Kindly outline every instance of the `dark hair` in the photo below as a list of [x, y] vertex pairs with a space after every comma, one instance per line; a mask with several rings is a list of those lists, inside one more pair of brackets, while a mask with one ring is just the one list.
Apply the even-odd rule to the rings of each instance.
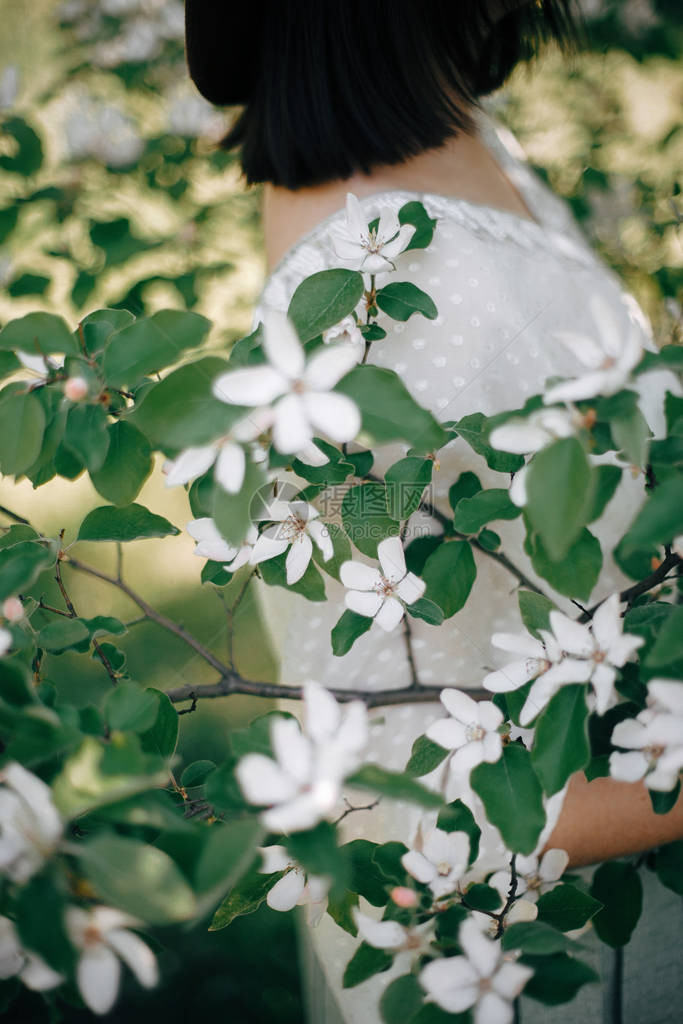
[[552, 38], [564, 46], [576, 40], [576, 31], [568, 0], [426, 0], [276, 0], [263, 11], [260, 39], [246, 41], [257, 67], [246, 106], [219, 146], [227, 150], [239, 146], [242, 166], [248, 183], [269, 182], [292, 189], [347, 177], [357, 171], [368, 173], [373, 166], [398, 163], [427, 149], [442, 145], [448, 137], [473, 128], [469, 111], [479, 98], [500, 86], [518, 62], [532, 58], [542, 40]]

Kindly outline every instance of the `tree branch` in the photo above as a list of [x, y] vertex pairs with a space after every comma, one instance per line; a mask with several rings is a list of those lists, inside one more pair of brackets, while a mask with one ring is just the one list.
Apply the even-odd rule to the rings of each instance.
[[[682, 564], [682, 559], [673, 552], [669, 551], [659, 566], [649, 576], [620, 592], [619, 597], [621, 602], [626, 602], [629, 606], [640, 596], [664, 581], [671, 569]], [[587, 610], [579, 617], [578, 621], [585, 622], [592, 619], [601, 601]]]
[[12, 520], [16, 523], [24, 525], [30, 525], [29, 520], [28, 520], [22, 516], [15, 513], [9, 509], [4, 506], [0, 505], [0, 512]]
[[[61, 563], [65, 556], [61, 548], [57, 556], [55, 568], [55, 578], [63, 598], [68, 611], [68, 617], [73, 618], [77, 618], [77, 612], [66, 590], [62, 579], [61, 568]], [[92, 640], [93, 646], [114, 687], [118, 685], [118, 679], [111, 663], [98, 641], [93, 636]], [[60, 544], [63, 543], [64, 535], [64, 529], [59, 533]]]

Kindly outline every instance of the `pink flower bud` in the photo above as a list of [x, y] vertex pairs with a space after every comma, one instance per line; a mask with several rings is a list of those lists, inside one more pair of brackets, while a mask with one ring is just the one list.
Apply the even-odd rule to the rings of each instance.
[[78, 376], [68, 378], [64, 385], [64, 394], [71, 402], [80, 402], [88, 396], [89, 389], [87, 381], [83, 377]]
[[394, 903], [399, 907], [408, 909], [416, 906], [418, 901], [417, 895], [415, 891], [405, 886], [396, 886], [391, 891], [390, 896]]
[[2, 615], [8, 622], [15, 623], [20, 622], [24, 615], [24, 610], [21, 600], [17, 597], [9, 597], [4, 602], [2, 606]]

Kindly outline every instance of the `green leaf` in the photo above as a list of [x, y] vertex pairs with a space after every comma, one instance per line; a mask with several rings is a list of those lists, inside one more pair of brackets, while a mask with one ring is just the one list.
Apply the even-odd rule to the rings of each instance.
[[581, 928], [602, 908], [599, 901], [571, 884], [561, 884], [556, 886], [550, 891], [541, 895], [537, 901], [538, 913], [538, 920], [546, 923], [562, 932], [566, 932]]
[[0, 156], [0, 168], [9, 173], [15, 173], [27, 177], [32, 175], [40, 169], [43, 163], [43, 149], [41, 139], [34, 129], [23, 118], [16, 116], [3, 117], [2, 129], [5, 134], [12, 136], [15, 146], [15, 150], [11, 155], [6, 153]]
[[112, 334], [103, 355], [102, 369], [108, 384], [119, 387], [136, 384], [143, 378], [177, 362], [187, 350], [198, 346], [205, 338], [211, 325], [209, 320], [197, 313], [170, 309], [158, 311], [149, 317], [141, 317]]
[[468, 415], [453, 423], [452, 428], [457, 434], [463, 438], [474, 451], [484, 457], [489, 468], [499, 472], [512, 473], [524, 466], [524, 460], [522, 456], [500, 451], [491, 447], [486, 441], [488, 430], [487, 420], [483, 413], [478, 412]]
[[99, 469], [90, 473], [93, 484], [102, 497], [119, 506], [127, 505], [134, 501], [152, 469], [152, 449], [144, 435], [130, 423], [120, 420], [108, 425], [109, 444], [105, 460]]
[[527, 515], [552, 560], [557, 562], [566, 556], [572, 544], [576, 541], [590, 514], [593, 489], [593, 479], [590, 465], [583, 447], [575, 437], [559, 439], [539, 452], [530, 461], [527, 473]]
[[565, 685], [554, 695], [536, 722], [534, 743], [531, 753], [531, 760], [545, 792], [549, 796], [559, 791], [574, 772], [579, 771], [588, 764], [591, 754], [587, 725], [588, 711], [585, 685]]
[[353, 911], [359, 907], [359, 899], [358, 894], [347, 889], [341, 895], [331, 894], [328, 899], [327, 912], [338, 926], [354, 937], [357, 937], [357, 927], [353, 915]]
[[507, 951], [516, 950], [529, 954], [550, 955], [560, 952], [567, 952], [577, 948], [577, 944], [550, 925], [541, 921], [527, 921], [509, 924], [505, 929], [502, 939], [502, 948]]
[[157, 538], [179, 534], [180, 530], [163, 517], [154, 514], [139, 504], [135, 503], [124, 507], [102, 506], [91, 511], [81, 523], [77, 540], [82, 541], [98, 541], [127, 542], [140, 539]]
[[683, 841], [679, 840], [665, 845], [658, 849], [655, 856], [655, 870], [661, 883], [679, 895], [683, 895]]
[[395, 320], [405, 322], [415, 313], [420, 313], [428, 319], [433, 320], [438, 316], [438, 310], [431, 297], [411, 282], [392, 282], [376, 292], [376, 304], [382, 311]]
[[338, 268], [319, 272], [311, 275], [302, 281], [295, 291], [289, 305], [288, 314], [293, 323], [302, 342], [307, 342], [338, 323], [346, 316], [352, 313], [363, 295], [364, 287], [362, 275], [355, 271]]
[[459, 502], [464, 498], [470, 498], [482, 489], [479, 478], [472, 471], [465, 471], [460, 473], [457, 479], [451, 486], [448, 493], [449, 501], [454, 512]]
[[37, 542], [29, 541], [23, 541], [10, 547], [0, 548], [0, 600], [26, 590], [33, 584], [41, 573], [55, 565], [55, 554], [50, 549]]
[[393, 961], [393, 956], [384, 950], [374, 948], [363, 941], [347, 965], [343, 977], [343, 988], [349, 988], [354, 987], [376, 974], [386, 970], [390, 967]]
[[628, 413], [610, 418], [610, 429], [614, 441], [625, 457], [632, 464], [644, 468], [647, 458], [650, 438], [652, 433], [644, 416], [639, 407], [635, 405]]
[[323, 578], [312, 560], [301, 579], [292, 585], [288, 585], [286, 579], [286, 563], [287, 551], [280, 555], [259, 564], [260, 572], [264, 583], [270, 586], [283, 586], [290, 592], [296, 593], [313, 602], [322, 602], [326, 600], [325, 585]]
[[594, 477], [595, 483], [590, 506], [587, 515], [587, 524], [600, 518], [613, 495], [623, 475], [623, 470], [616, 466], [610, 465], [600, 465], [594, 468]]
[[404, 251], [415, 249], [424, 249], [428, 247], [432, 240], [437, 219], [429, 216], [423, 204], [417, 200], [406, 203], [399, 209], [398, 216], [400, 225], [409, 224], [414, 225], [416, 229], [408, 245]]
[[79, 354], [79, 345], [63, 318], [50, 313], [32, 312], [23, 317], [10, 321], [0, 331], [0, 349], [14, 351], [19, 350], [32, 355], [48, 355], [56, 353]]
[[74, 968], [75, 952], [64, 925], [65, 900], [61, 880], [53, 875], [44, 872], [33, 877], [20, 889], [16, 906], [16, 924], [20, 940], [33, 952], [45, 959], [50, 966], [59, 971], [70, 972]]
[[401, 521], [410, 517], [418, 509], [425, 488], [431, 482], [432, 476], [433, 461], [411, 456], [403, 459], [391, 466], [385, 473], [387, 506], [389, 514], [393, 519]]
[[258, 909], [266, 899], [269, 891], [284, 875], [284, 871], [271, 874], [260, 873], [255, 865], [245, 876], [238, 881], [217, 909], [209, 927], [209, 931], [218, 931], [230, 925], [235, 918], [252, 913]]
[[376, 843], [363, 839], [357, 839], [343, 845], [342, 850], [350, 861], [351, 869], [351, 879], [349, 885], [351, 890], [361, 896], [374, 906], [381, 907], [385, 906], [388, 900], [386, 879], [375, 860], [375, 854], [378, 848]]
[[193, 445], [203, 445], [228, 432], [230, 428], [247, 410], [243, 407], [233, 406], [219, 400], [212, 393], [213, 382], [227, 367], [225, 360], [215, 357], [206, 357], [176, 370], [146, 391], [142, 400], [129, 419], [156, 447], [183, 449]]
[[683, 476], [678, 475], [662, 482], [651, 492], [649, 497], [640, 510], [622, 541], [623, 551], [626, 555], [631, 551], [646, 548], [650, 545], [667, 543], [683, 532]]
[[500, 909], [502, 905], [501, 895], [498, 890], [486, 884], [480, 883], [476, 883], [469, 886], [466, 890], [466, 900], [468, 908], [484, 912], [487, 911], [495, 911]]
[[192, 788], [202, 785], [205, 781], [207, 777], [216, 767], [213, 761], [204, 759], [193, 762], [183, 770], [180, 780], [181, 785], [186, 788]]
[[0, 472], [6, 475], [19, 475], [26, 471], [36, 460], [40, 453], [46, 422], [45, 414], [42, 404], [33, 393], [17, 393], [8, 388], [0, 394]]
[[440, 607], [433, 601], [424, 597], [415, 601], [406, 607], [407, 613], [412, 617], [420, 619], [431, 625], [441, 625], [444, 619], [444, 614]]
[[362, 430], [377, 444], [395, 441], [406, 441], [420, 452], [428, 453], [439, 449], [448, 441], [449, 436], [431, 414], [415, 402], [396, 373], [390, 370], [371, 365], [357, 366], [334, 389], [354, 399], [360, 410], [362, 418]]
[[371, 617], [363, 616], [348, 609], [346, 609], [331, 631], [332, 650], [334, 655], [340, 657], [346, 654], [352, 647], [356, 639], [371, 629], [373, 621]]
[[380, 1002], [380, 1013], [385, 1024], [405, 1024], [419, 1010], [423, 1003], [423, 990], [414, 974], [406, 974], [394, 980], [383, 992]]
[[96, 638], [107, 635], [124, 635], [127, 631], [125, 626], [119, 619], [108, 616], [97, 616], [88, 619], [82, 618], [81, 620], [87, 628], [91, 638]]
[[551, 559], [539, 535], [528, 536], [528, 547], [534, 570], [547, 581], [559, 593], [583, 602], [587, 601], [598, 579], [602, 566], [602, 551], [599, 540], [585, 527], [569, 548], [565, 556], [558, 561]]
[[79, 846], [81, 866], [101, 899], [151, 924], [169, 924], [190, 919], [197, 912], [194, 893], [177, 866], [166, 853], [160, 849], [135, 839], [104, 833]]
[[108, 451], [110, 438], [107, 428], [107, 415], [102, 405], [78, 405], [69, 409], [63, 443], [82, 463], [92, 473], [96, 473], [103, 465]]
[[524, 988], [523, 995], [548, 1005], [556, 1005], [570, 1001], [584, 984], [600, 980], [598, 974], [588, 965], [563, 952], [559, 952], [549, 956], [536, 956], [529, 954], [524, 956], [522, 962], [534, 969], [534, 974]]
[[38, 275], [28, 272], [26, 272], [14, 278], [7, 288], [8, 293], [12, 298], [22, 297], [28, 295], [43, 295], [47, 289], [51, 282], [51, 278], [43, 275]]
[[308, 873], [332, 879], [334, 889], [338, 895], [343, 892], [349, 882], [350, 870], [349, 862], [337, 844], [337, 830], [333, 824], [323, 821], [311, 830], [290, 833], [285, 839], [287, 848], [294, 858]]
[[600, 939], [613, 948], [621, 947], [627, 944], [641, 914], [642, 908], [642, 883], [637, 869], [630, 862], [612, 861], [601, 865], [594, 874], [590, 892], [603, 906], [593, 919], [593, 925]]
[[265, 837], [265, 831], [258, 818], [254, 817], [218, 824], [212, 827], [204, 841], [203, 846], [194, 874], [195, 890], [202, 896], [198, 903], [197, 912], [203, 914], [214, 908], [217, 900], [222, 898], [231, 886], [245, 873], [252, 861], [258, 845]]
[[231, 494], [218, 485], [214, 488], [213, 517], [220, 532], [230, 544], [241, 545], [252, 523], [253, 503], [266, 483], [266, 476], [262, 465], [246, 459], [244, 478], [240, 491], [236, 494]]
[[398, 523], [387, 514], [387, 489], [383, 483], [375, 482], [368, 482], [351, 487], [344, 496], [342, 503], [341, 514], [344, 528], [351, 542], [363, 553], [371, 557], [377, 557], [377, 543], [386, 537], [398, 534], [399, 528]]
[[105, 712], [110, 728], [124, 731], [143, 732], [151, 728], [156, 719], [158, 710], [158, 700], [157, 691], [142, 689], [138, 684], [131, 682], [120, 682], [116, 688], [107, 696], [104, 707]]
[[59, 654], [89, 639], [89, 631], [85, 623], [76, 618], [70, 619], [62, 617], [51, 622], [40, 630], [36, 639], [37, 645], [51, 653]]
[[681, 637], [683, 633], [683, 606], [673, 606], [670, 612], [663, 621], [654, 643], [647, 655], [645, 663], [648, 668], [659, 668], [674, 663], [682, 657], [681, 644]]
[[460, 800], [457, 799], [447, 805], [440, 811], [437, 821], [437, 827], [445, 832], [463, 831], [469, 836], [470, 842], [469, 864], [473, 863], [478, 856], [481, 831], [469, 807]]
[[521, 618], [526, 629], [536, 638], [540, 639], [540, 630], [550, 630], [549, 614], [555, 607], [552, 601], [543, 595], [530, 590], [518, 590], [518, 601]]
[[463, 497], [458, 501], [454, 516], [454, 524], [457, 531], [466, 534], [476, 534], [486, 523], [498, 519], [513, 519], [521, 514], [521, 508], [513, 504], [510, 500], [507, 489], [499, 488], [491, 488], [484, 490], [480, 490], [471, 497]]
[[476, 577], [476, 567], [471, 547], [467, 541], [449, 541], [441, 544], [427, 559], [422, 573], [422, 577], [427, 586], [425, 596], [436, 603], [442, 610], [446, 618], [450, 618], [465, 605]]
[[[668, 814], [676, 804], [680, 795], [681, 789], [681, 784], [679, 779], [673, 789], [668, 792], [656, 791], [648, 788], [648, 792], [653, 812], [657, 814]], [[608, 765], [605, 775], [609, 775], [609, 765]]]
[[417, 737], [413, 744], [410, 758], [404, 771], [409, 775], [418, 778], [428, 774], [441, 764], [449, 752], [423, 734]]
[[158, 701], [156, 718], [150, 728], [140, 734], [140, 740], [143, 751], [156, 754], [163, 758], [169, 758], [174, 754], [177, 742], [179, 729], [179, 720], [177, 711], [165, 693], [153, 688], [147, 688], [147, 693], [156, 695]]
[[483, 763], [474, 768], [470, 776], [470, 785], [483, 800], [488, 820], [498, 828], [507, 847], [512, 851], [524, 854], [532, 854], [545, 821], [541, 785], [534, 771], [529, 753], [524, 747], [515, 742], [504, 746], [500, 760], [494, 763]]
[[346, 781], [352, 786], [369, 790], [392, 799], [409, 801], [428, 808], [441, 806], [443, 802], [439, 794], [432, 792], [405, 774], [392, 772], [372, 764], [363, 766]]

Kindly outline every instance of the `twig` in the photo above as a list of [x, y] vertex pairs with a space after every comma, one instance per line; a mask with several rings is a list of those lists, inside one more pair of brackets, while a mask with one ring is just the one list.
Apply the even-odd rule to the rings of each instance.
[[[62, 579], [61, 568], [61, 562], [66, 556], [61, 548], [57, 556], [55, 568], [55, 578], [69, 613], [67, 617], [72, 618], [77, 618], [77, 612], [67, 592]], [[111, 680], [113, 686], [118, 686], [118, 679], [111, 663], [97, 640], [93, 637], [92, 639], [93, 647]], [[65, 530], [61, 530], [59, 535], [60, 543], [63, 543]]]
[[198, 698], [196, 693], [192, 692], [189, 696], [192, 702], [190, 707], [177, 711], [178, 716], [193, 713], [197, 708]]
[[380, 802], [381, 798], [377, 797], [372, 803], [361, 806], [355, 806], [350, 803], [347, 798], [343, 798], [347, 806], [346, 810], [334, 821], [334, 825], [338, 825], [350, 814], [357, 811], [369, 811], [377, 807]]
[[[681, 557], [669, 551], [659, 566], [649, 576], [620, 592], [619, 596], [620, 602], [626, 602], [629, 606], [640, 596], [664, 581], [671, 569], [681, 564]], [[601, 602], [599, 602], [583, 613], [579, 618], [578, 622], [585, 622], [592, 619]]]
[[26, 525], [30, 525], [29, 520], [5, 507], [5, 506], [0, 505], [0, 513], [2, 513], [15, 522], [21, 524]]
[[511, 880], [506, 901], [502, 910], [496, 915], [498, 920], [498, 927], [496, 933], [495, 938], [499, 938], [503, 934], [505, 918], [517, 898], [518, 877], [516, 867], [516, 853], [511, 856], [510, 866]]
[[412, 629], [407, 615], [403, 616], [403, 634], [406, 651], [406, 655], [409, 667], [411, 679], [411, 688], [419, 688], [420, 684], [412, 645]]
[[233, 603], [229, 606], [225, 606], [226, 616], [226, 621], [228, 634], [227, 638], [228, 660], [229, 666], [234, 669], [234, 622], [236, 613], [241, 602], [254, 575], [255, 567], [246, 576], [238, 593]]
[[74, 617], [69, 613], [52, 606], [45, 603], [41, 597], [40, 601], [38, 603], [38, 609], [47, 611], [64, 617], [70, 618]]

